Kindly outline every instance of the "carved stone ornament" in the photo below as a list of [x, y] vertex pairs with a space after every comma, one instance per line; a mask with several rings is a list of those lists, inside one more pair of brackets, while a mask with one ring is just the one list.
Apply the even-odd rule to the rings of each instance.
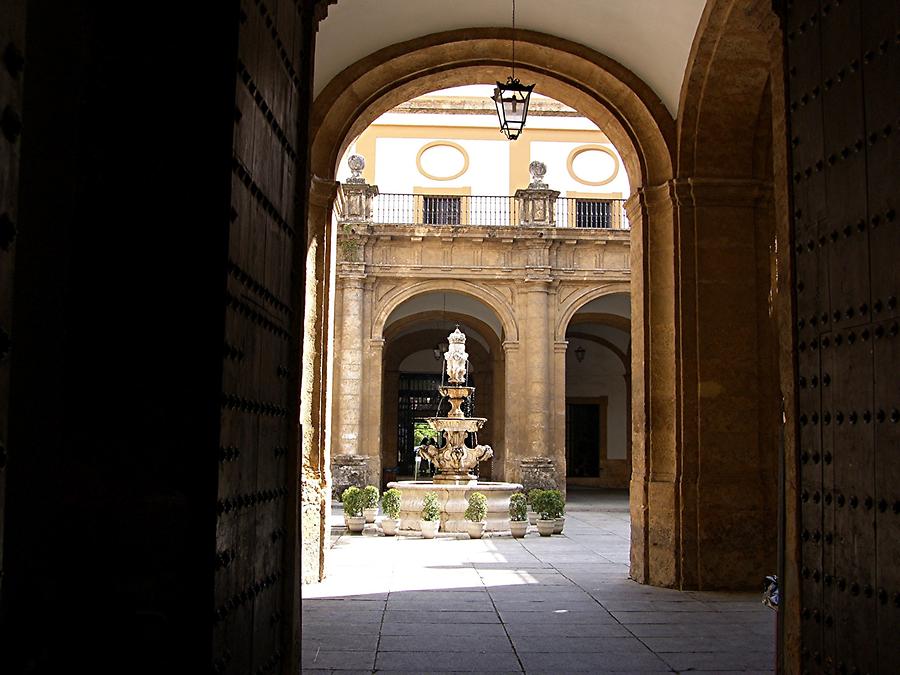
[[458, 328], [448, 337], [449, 349], [444, 355], [446, 363], [446, 370], [448, 377], [448, 382], [456, 384], [464, 384], [466, 379], [468, 355], [465, 350], [466, 336]]
[[531, 183], [529, 185], [529, 189], [546, 189], [550, 186], [542, 181], [547, 171], [546, 165], [542, 162], [536, 160], [529, 163], [529, 169], [532, 179]]
[[365, 180], [361, 174], [365, 167], [365, 160], [363, 156], [355, 154], [348, 157], [348, 165], [352, 173], [351, 177], [346, 180], [346, 183], [353, 184], [365, 184]]

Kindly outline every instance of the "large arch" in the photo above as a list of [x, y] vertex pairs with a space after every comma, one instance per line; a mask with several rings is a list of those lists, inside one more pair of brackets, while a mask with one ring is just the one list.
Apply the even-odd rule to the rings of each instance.
[[581, 289], [568, 298], [564, 309], [560, 312], [555, 329], [555, 337], [556, 341], [564, 340], [567, 328], [574, 315], [582, 308], [592, 301], [605, 296], [622, 293], [628, 294], [630, 290], [630, 285], [624, 282], [606, 283], [594, 288]]
[[503, 327], [503, 341], [516, 342], [519, 334], [517, 322], [513, 311], [507, 299], [499, 292], [493, 289], [457, 279], [423, 281], [409, 286], [404, 286], [389, 292], [377, 302], [373, 324], [371, 339], [381, 339], [388, 319], [395, 309], [407, 301], [417, 296], [432, 292], [455, 292], [472, 298], [486, 305], [500, 320]]
[[[346, 68], [326, 86], [314, 102], [311, 123], [311, 165], [314, 175], [333, 180], [339, 160], [348, 144], [372, 121], [398, 104], [438, 88], [504, 79], [508, 73], [512, 30], [495, 28], [472, 28], [429, 35], [386, 47]], [[672, 177], [675, 122], [650, 87], [619, 63], [581, 45], [541, 33], [520, 30], [515, 33], [517, 74], [536, 83], [541, 92], [577, 109], [603, 129], [620, 153], [633, 186], [655, 185]]]

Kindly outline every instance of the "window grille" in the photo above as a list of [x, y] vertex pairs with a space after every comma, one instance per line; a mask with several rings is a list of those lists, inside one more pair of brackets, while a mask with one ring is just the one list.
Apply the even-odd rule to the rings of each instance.
[[461, 198], [457, 196], [429, 196], [425, 195], [423, 201], [423, 223], [436, 225], [441, 224], [448, 224], [457, 225], [461, 223]]
[[612, 205], [611, 201], [605, 200], [589, 200], [577, 199], [575, 205], [576, 227], [585, 228], [603, 228], [608, 229], [612, 227]]

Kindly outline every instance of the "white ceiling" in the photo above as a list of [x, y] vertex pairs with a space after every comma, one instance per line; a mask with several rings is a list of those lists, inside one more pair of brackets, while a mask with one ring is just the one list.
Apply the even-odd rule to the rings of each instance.
[[[550, 34], [587, 46], [618, 61], [643, 79], [659, 96], [674, 118], [677, 113], [681, 85], [692, 41], [706, 0], [516, 0], [516, 27]], [[341, 0], [328, 8], [328, 17], [321, 23], [317, 39], [314, 88], [316, 95], [344, 68], [381, 48], [420, 36], [448, 30], [481, 27], [509, 27], [511, 23], [511, 2], [507, 0]]]

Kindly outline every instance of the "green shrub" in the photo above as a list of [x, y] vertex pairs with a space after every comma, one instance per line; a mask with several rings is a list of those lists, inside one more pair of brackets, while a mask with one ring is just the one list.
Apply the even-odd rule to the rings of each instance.
[[401, 500], [402, 494], [400, 490], [395, 488], [391, 488], [381, 495], [381, 504], [384, 512], [390, 519], [396, 519], [399, 517], [401, 506]]
[[471, 522], [480, 522], [485, 519], [487, 512], [487, 500], [484, 494], [477, 492], [473, 492], [468, 498], [468, 507], [464, 513], [464, 517]]
[[377, 488], [371, 484], [362, 489], [363, 499], [363, 508], [376, 508], [379, 500], [379, 492]]
[[564, 511], [564, 502], [560, 490], [542, 490], [533, 496], [533, 507], [542, 520], [551, 520], [561, 517]]
[[527, 499], [525, 494], [521, 493], [515, 493], [510, 497], [509, 514], [512, 521], [525, 521], [527, 518]]
[[532, 510], [536, 510], [535, 507], [535, 499], [539, 493], [543, 492], [543, 490], [535, 488], [528, 491], [527, 496], [527, 504], [531, 506]]
[[352, 517], [356, 517], [361, 516], [364, 502], [363, 492], [357, 486], [349, 486], [343, 493], [341, 499], [345, 515]]
[[429, 521], [439, 521], [441, 513], [440, 508], [436, 492], [427, 492], [423, 498], [423, 506], [421, 514], [422, 520]]

